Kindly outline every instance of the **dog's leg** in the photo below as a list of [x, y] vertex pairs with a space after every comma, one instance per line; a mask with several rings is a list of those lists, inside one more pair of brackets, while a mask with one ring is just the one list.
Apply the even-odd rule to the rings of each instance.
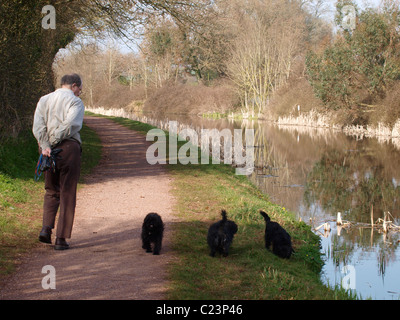
[[288, 252], [286, 247], [285, 246], [281, 246], [274, 244], [273, 247], [273, 253], [278, 256], [282, 258], [288, 258], [291, 256], [289, 255], [288, 257]]
[[151, 245], [150, 241], [147, 239], [143, 239], [143, 243], [142, 248], [146, 250], [147, 253], [151, 253], [152, 252]]
[[272, 252], [276, 255], [282, 258], [284, 258], [283, 252], [281, 251], [281, 247], [277, 246], [279, 245], [273, 244]]
[[215, 257], [216, 251], [217, 250], [213, 247], [212, 249], [211, 247], [210, 255], [211, 257]]
[[271, 245], [271, 241], [272, 242], [270, 237], [267, 235], [269, 234], [265, 235], [265, 245], [266, 249], [267, 249], [269, 250]]
[[159, 237], [155, 242], [154, 248], [153, 255], [159, 255], [161, 250], [162, 244], [162, 237]]
[[228, 240], [223, 247], [223, 249], [221, 253], [222, 253], [223, 257], [227, 257], [229, 255], [230, 243]]

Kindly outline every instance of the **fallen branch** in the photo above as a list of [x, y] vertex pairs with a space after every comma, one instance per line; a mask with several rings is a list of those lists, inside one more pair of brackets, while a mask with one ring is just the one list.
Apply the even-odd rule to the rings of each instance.
[[[373, 208], [371, 205], [371, 223], [353, 222], [348, 221], [342, 219], [340, 211], [338, 213], [336, 221], [336, 225], [341, 228], [355, 227], [360, 228], [368, 228], [377, 229], [382, 232], [387, 233], [391, 231], [396, 232], [400, 232], [400, 226], [393, 223], [394, 218], [389, 212], [385, 212], [383, 218], [378, 218], [374, 224], [373, 219]], [[326, 232], [330, 232], [331, 228], [329, 222], [325, 222], [313, 230], [317, 231], [322, 229]], [[393, 220], [389, 220], [389, 216], [391, 219]]]

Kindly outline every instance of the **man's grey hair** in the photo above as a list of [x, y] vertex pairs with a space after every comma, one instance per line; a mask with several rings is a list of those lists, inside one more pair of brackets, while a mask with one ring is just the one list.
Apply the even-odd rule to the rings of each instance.
[[81, 87], [82, 83], [81, 77], [78, 74], [74, 73], [73, 74], [69, 74], [65, 75], [61, 78], [61, 86], [66, 85], [71, 85], [75, 84], [79, 87]]

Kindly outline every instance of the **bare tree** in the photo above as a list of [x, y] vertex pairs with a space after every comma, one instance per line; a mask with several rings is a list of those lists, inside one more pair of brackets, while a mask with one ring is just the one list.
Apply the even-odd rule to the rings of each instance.
[[127, 81], [129, 85], [130, 91], [132, 91], [134, 87], [134, 85], [140, 85], [144, 79], [144, 75], [142, 71], [141, 66], [142, 62], [138, 54], [132, 53], [133, 52], [124, 55], [123, 61], [124, 65], [123, 70], [124, 68], [127, 80]]
[[243, 13], [243, 7], [239, 5], [236, 12], [236, 18], [243, 27], [243, 32], [239, 33], [232, 49], [232, 58], [228, 66], [228, 71], [231, 78], [236, 85], [243, 107], [242, 113], [253, 116], [262, 112], [267, 105], [271, 93], [285, 83], [289, 77], [292, 67], [293, 60], [299, 52], [300, 45], [304, 32], [304, 19], [302, 19], [302, 12], [296, 3], [287, 1], [277, 2], [270, 0], [263, 1], [247, 0], [247, 11]]
[[103, 71], [103, 67], [97, 62], [100, 60], [104, 60], [102, 51], [96, 43], [92, 43], [80, 44], [76, 43], [75, 46], [71, 46], [64, 54], [58, 54], [54, 62], [53, 67], [57, 81], [58, 83], [64, 74], [74, 72], [78, 73], [82, 76], [84, 84], [83, 98], [89, 106], [95, 106], [95, 93], [99, 86], [99, 81], [102, 77]]

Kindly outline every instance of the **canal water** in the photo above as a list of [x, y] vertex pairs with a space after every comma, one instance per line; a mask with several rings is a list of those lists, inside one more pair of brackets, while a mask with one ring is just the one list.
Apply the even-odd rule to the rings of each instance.
[[[322, 273], [322, 279], [325, 284], [332, 286], [343, 284], [346, 288], [353, 288], [356, 295], [363, 299], [383, 299], [387, 300], [400, 298], [400, 232], [390, 232], [386, 234], [370, 227], [371, 221], [371, 209], [374, 223], [387, 212], [391, 214], [390, 218], [396, 225], [400, 225], [400, 148], [390, 141], [386, 142], [373, 138], [362, 139], [325, 129], [315, 129], [286, 126], [282, 127], [259, 122], [256, 126], [269, 152], [266, 159], [260, 162], [268, 165], [262, 171], [258, 170], [251, 178], [264, 191], [271, 196], [271, 200], [291, 210], [301, 219], [316, 228], [324, 223], [328, 223], [331, 230], [326, 232], [322, 228], [314, 232], [321, 236], [321, 250], [325, 257], [325, 263]], [[343, 219], [352, 222], [352, 227], [344, 228], [336, 225], [338, 211]]]
[[[295, 213], [301, 219], [312, 226], [314, 231], [321, 239], [321, 251], [324, 255], [325, 263], [321, 276], [324, 283], [330, 286], [344, 286], [362, 299], [400, 299], [400, 233], [392, 230], [384, 234], [380, 228], [371, 228], [371, 218], [376, 224], [386, 211], [388, 219], [400, 226], [400, 144], [396, 141], [383, 141], [376, 138], [365, 138], [349, 136], [333, 130], [290, 126], [278, 126], [265, 121], [236, 121], [225, 119], [212, 120], [194, 116], [169, 115], [161, 117], [157, 115], [137, 115], [124, 113], [122, 116], [152, 124], [165, 129], [169, 121], [176, 121], [181, 125], [197, 130], [215, 128], [216, 130], [246, 128], [255, 130], [255, 169], [250, 178], [261, 190], [270, 196], [270, 200]], [[345, 222], [352, 222], [346, 227], [337, 226], [336, 222], [338, 211]], [[331, 229], [325, 232], [323, 228], [314, 230], [326, 222]]]

